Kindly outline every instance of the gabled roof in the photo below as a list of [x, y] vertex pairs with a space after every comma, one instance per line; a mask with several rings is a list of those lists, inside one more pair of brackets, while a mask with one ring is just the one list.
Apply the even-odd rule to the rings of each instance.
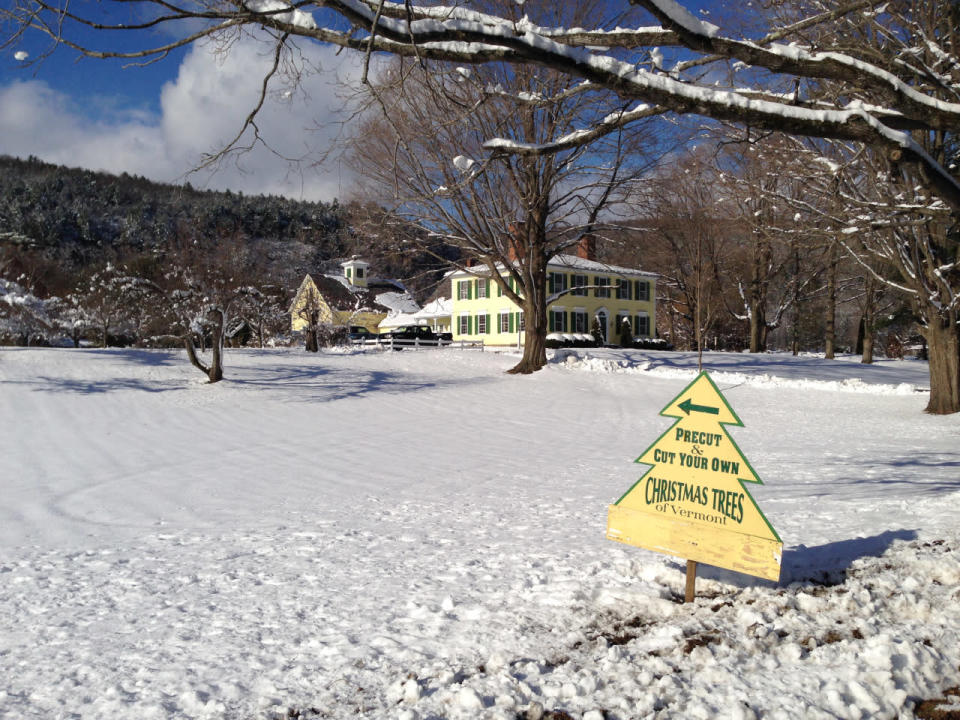
[[394, 311], [414, 312], [419, 309], [419, 305], [401, 284], [390, 280], [370, 279], [366, 288], [349, 285], [345, 278], [317, 273], [307, 273], [324, 299], [334, 309], [340, 311], [351, 311], [366, 310], [383, 313]]

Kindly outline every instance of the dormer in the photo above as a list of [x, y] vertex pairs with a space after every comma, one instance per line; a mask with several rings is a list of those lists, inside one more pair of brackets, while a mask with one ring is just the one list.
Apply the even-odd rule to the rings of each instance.
[[353, 258], [341, 264], [341, 266], [344, 270], [344, 275], [350, 285], [363, 288], [367, 287], [367, 283], [369, 263]]

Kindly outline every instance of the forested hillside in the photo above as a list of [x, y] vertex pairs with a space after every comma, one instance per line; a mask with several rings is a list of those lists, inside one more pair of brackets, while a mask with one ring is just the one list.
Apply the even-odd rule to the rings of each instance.
[[403, 237], [418, 231], [371, 206], [297, 201], [275, 196], [254, 196], [160, 184], [143, 178], [55, 166], [33, 158], [25, 160], [2, 156], [0, 160], [0, 343], [27, 344], [53, 342], [67, 334], [76, 342], [86, 337], [102, 344], [145, 342], [162, 335], [183, 336], [211, 304], [243, 297], [245, 302], [230, 301], [232, 320], [257, 327], [258, 343], [280, 339], [290, 324], [285, 315], [291, 296], [306, 272], [336, 271], [343, 258], [357, 253], [369, 261], [375, 275], [403, 280], [422, 301], [431, 295], [444, 270], [437, 257], [447, 254], [442, 245], [419, 244], [416, 252], [404, 249]]
[[155, 256], [169, 256], [185, 245], [204, 248], [256, 244], [260, 250], [250, 256], [259, 260], [254, 272], [273, 282], [284, 282], [349, 250], [344, 208], [338, 204], [295, 201], [280, 197], [246, 195], [161, 184], [125, 174], [119, 176], [51, 165], [33, 158], [25, 160], [2, 156], [0, 160], [0, 233], [5, 261], [19, 265], [36, 292], [59, 294], [72, 287], [78, 276], [85, 275], [109, 261], [116, 262], [146, 253]]

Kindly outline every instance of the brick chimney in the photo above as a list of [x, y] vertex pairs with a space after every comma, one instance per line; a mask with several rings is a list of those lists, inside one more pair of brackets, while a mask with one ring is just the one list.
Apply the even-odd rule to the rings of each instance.
[[577, 244], [576, 253], [577, 257], [588, 260], [595, 261], [596, 259], [596, 240], [594, 236], [590, 234], [583, 235]]
[[518, 256], [517, 248], [523, 244], [523, 240], [522, 235], [524, 231], [524, 224], [521, 220], [520, 222], [509, 224], [509, 235], [507, 239], [507, 260], [512, 263], [517, 262]]

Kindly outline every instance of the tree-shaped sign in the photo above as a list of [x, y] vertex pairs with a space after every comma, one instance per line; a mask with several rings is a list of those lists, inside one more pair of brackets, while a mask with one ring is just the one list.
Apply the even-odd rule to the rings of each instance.
[[635, 461], [652, 466], [617, 502], [609, 507], [607, 535], [609, 539], [772, 580], [779, 580], [782, 549], [781, 539], [753, 500], [744, 483], [763, 484], [727, 431], [725, 425], [743, 425], [707, 373], [703, 372], [660, 412], [662, 416], [678, 418], [676, 422]]

